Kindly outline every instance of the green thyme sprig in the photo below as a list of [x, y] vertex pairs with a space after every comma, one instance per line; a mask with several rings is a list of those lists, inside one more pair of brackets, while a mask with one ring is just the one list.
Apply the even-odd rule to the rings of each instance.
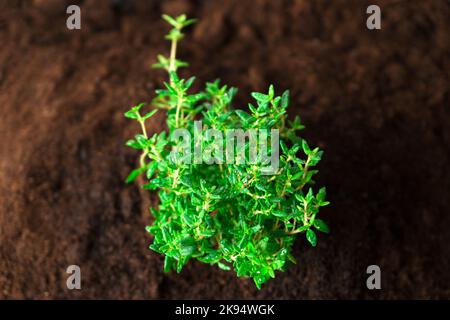
[[[136, 120], [143, 131], [125, 144], [141, 151], [140, 166], [127, 177], [128, 183], [144, 173], [149, 182], [142, 187], [149, 190], [158, 190], [160, 203], [158, 209], [150, 208], [155, 220], [147, 229], [154, 237], [150, 249], [165, 255], [164, 272], [174, 269], [180, 272], [185, 264], [192, 258], [227, 270], [234, 269], [239, 277], [251, 277], [258, 288], [279, 270], [285, 270], [289, 261], [296, 263], [291, 253], [292, 246], [298, 234], [304, 233], [311, 246], [317, 245], [317, 231], [328, 233], [329, 229], [323, 220], [317, 218], [320, 208], [330, 203], [325, 200], [325, 187], [313, 192], [313, 176], [318, 172], [315, 167], [322, 157], [322, 151], [317, 148], [311, 149], [305, 139], [298, 137], [298, 131], [303, 129], [299, 116], [288, 122], [286, 110], [289, 104], [289, 91], [277, 96], [272, 85], [266, 93], [252, 93], [255, 102], [248, 105], [248, 111], [232, 108], [232, 102], [237, 90], [220, 84], [219, 80], [208, 83], [203, 91], [192, 94], [191, 87], [195, 78], [184, 79], [178, 78], [177, 71], [188, 64], [176, 58], [177, 44], [183, 37], [182, 29], [196, 21], [183, 15], [174, 18], [164, 15], [164, 19], [173, 27], [165, 37], [172, 43], [169, 57], [160, 55], [154, 67], [166, 70], [169, 76], [169, 82], [164, 83], [164, 88], [157, 90], [152, 105], [158, 108], [146, 113], [141, 111], [145, 104], [140, 104], [125, 113], [126, 117]], [[280, 153], [279, 166], [274, 175], [262, 175], [262, 161], [251, 164], [202, 164], [188, 163], [174, 159], [172, 151], [179, 148], [178, 142], [170, 137], [176, 128], [183, 128], [194, 134], [194, 120], [202, 119], [204, 128], [212, 128], [223, 131], [229, 129], [278, 129], [280, 133]], [[151, 137], [146, 130], [145, 121], [155, 114], [158, 109], [166, 110], [168, 132], [154, 133]], [[199, 142], [203, 151], [211, 146], [211, 141], [204, 139]], [[246, 140], [245, 149], [250, 148]]]

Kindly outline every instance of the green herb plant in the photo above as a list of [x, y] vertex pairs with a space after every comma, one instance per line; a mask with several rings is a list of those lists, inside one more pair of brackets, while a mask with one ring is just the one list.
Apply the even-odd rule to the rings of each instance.
[[[131, 182], [142, 174], [150, 181], [142, 187], [149, 190], [158, 190], [160, 203], [158, 209], [150, 208], [155, 220], [147, 229], [154, 237], [150, 249], [165, 255], [164, 271], [175, 269], [178, 273], [191, 258], [227, 270], [234, 269], [238, 277], [251, 277], [258, 288], [270, 278], [274, 278], [277, 270], [284, 271], [290, 262], [297, 262], [292, 254], [292, 247], [297, 235], [304, 233], [311, 246], [317, 245], [317, 231], [328, 233], [329, 229], [323, 220], [317, 218], [320, 207], [327, 205], [325, 187], [313, 192], [313, 176], [318, 172], [315, 168], [323, 153], [317, 148], [310, 148], [307, 142], [297, 135], [303, 127], [298, 116], [292, 121], [287, 119], [286, 111], [289, 101], [289, 92], [285, 91], [280, 97], [275, 94], [274, 87], [270, 86], [267, 93], [252, 93], [255, 103], [248, 105], [248, 111], [232, 108], [232, 102], [237, 90], [220, 84], [219, 80], [207, 83], [203, 91], [192, 93], [191, 87], [195, 78], [183, 79], [178, 76], [178, 69], [189, 64], [176, 58], [177, 45], [183, 37], [182, 29], [196, 21], [183, 15], [173, 18], [163, 14], [163, 18], [173, 27], [165, 37], [172, 43], [169, 57], [160, 55], [154, 67], [166, 70], [170, 79], [162, 89], [156, 90], [156, 97], [151, 103], [156, 109], [143, 113], [144, 103], [137, 105], [125, 113], [126, 117], [136, 120], [143, 131], [125, 144], [141, 151], [140, 166], [128, 175], [127, 182]], [[261, 163], [251, 164], [189, 164], [177, 161], [171, 156], [171, 152], [178, 144], [170, 136], [176, 128], [184, 128], [194, 133], [193, 121], [201, 119], [205, 128], [225, 129], [278, 129], [280, 133], [280, 153], [279, 166], [274, 175], [261, 175]], [[168, 132], [162, 132], [149, 135], [145, 123], [159, 108], [166, 111]], [[209, 142], [205, 139], [200, 143], [206, 148]]]

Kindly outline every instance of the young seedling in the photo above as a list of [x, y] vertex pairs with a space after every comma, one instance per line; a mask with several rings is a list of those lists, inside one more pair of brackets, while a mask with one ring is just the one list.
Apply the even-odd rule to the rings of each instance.
[[[142, 187], [149, 190], [158, 190], [160, 203], [158, 209], [150, 208], [155, 220], [147, 229], [154, 237], [150, 249], [165, 255], [164, 272], [174, 269], [179, 273], [188, 261], [193, 258], [226, 270], [234, 269], [239, 277], [251, 277], [258, 288], [279, 270], [284, 271], [288, 264], [296, 261], [291, 253], [293, 244], [298, 234], [304, 233], [311, 246], [317, 245], [317, 231], [328, 233], [329, 229], [325, 222], [317, 218], [320, 207], [330, 204], [325, 199], [325, 187], [315, 192], [311, 189], [313, 175], [319, 172], [314, 169], [323, 154], [318, 148], [310, 148], [307, 142], [296, 134], [303, 128], [299, 116], [289, 122], [286, 111], [289, 103], [289, 91], [284, 92], [280, 97], [275, 94], [274, 87], [270, 86], [267, 93], [252, 93], [255, 103], [248, 106], [249, 111], [232, 108], [232, 102], [237, 90], [220, 84], [219, 80], [207, 83], [203, 91], [192, 93], [190, 89], [195, 78], [181, 79], [176, 72], [188, 64], [176, 58], [177, 44], [183, 37], [182, 29], [196, 21], [183, 15], [174, 18], [163, 14], [163, 18], [173, 27], [165, 37], [172, 43], [169, 57], [160, 55], [154, 67], [167, 70], [169, 78], [163, 89], [156, 90], [156, 98], [151, 102], [156, 109], [146, 113], [142, 111], [145, 104], [140, 104], [125, 113], [126, 117], [138, 121], [143, 131], [125, 144], [141, 151], [140, 166], [128, 175], [127, 182], [131, 182], [141, 175], [145, 175], [149, 182]], [[201, 120], [203, 128], [215, 129], [222, 132], [231, 129], [278, 131], [280, 136], [280, 148], [279, 165], [271, 175], [264, 174], [264, 163], [259, 159], [254, 163], [223, 163], [219, 154], [215, 154], [215, 163], [198, 162], [176, 156], [180, 150], [180, 142], [172, 136], [180, 128], [195, 136], [194, 120]], [[153, 133], [150, 137], [145, 125], [146, 120], [153, 116], [158, 108], [166, 111], [168, 132]], [[212, 145], [210, 140], [204, 138], [188, 145], [205, 151]], [[244, 150], [251, 148], [250, 141], [245, 140]], [[270, 147], [268, 153], [273, 155], [274, 149]]]

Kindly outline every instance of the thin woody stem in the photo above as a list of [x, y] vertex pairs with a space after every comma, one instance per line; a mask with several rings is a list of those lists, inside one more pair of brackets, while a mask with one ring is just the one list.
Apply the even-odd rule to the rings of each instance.
[[170, 59], [169, 72], [175, 72], [176, 70], [176, 58], [177, 44], [177, 40], [173, 39], [171, 43]]

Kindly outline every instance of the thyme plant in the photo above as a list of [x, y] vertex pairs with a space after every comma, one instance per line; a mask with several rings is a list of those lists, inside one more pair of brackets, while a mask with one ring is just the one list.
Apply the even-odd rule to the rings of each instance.
[[[145, 103], [140, 104], [125, 113], [126, 117], [136, 120], [143, 131], [125, 144], [141, 151], [140, 166], [131, 172], [127, 179], [128, 184], [143, 174], [149, 181], [142, 188], [158, 191], [160, 203], [158, 209], [150, 208], [155, 220], [147, 229], [154, 237], [150, 249], [165, 255], [164, 272], [174, 269], [179, 273], [188, 261], [193, 258], [226, 270], [234, 269], [238, 277], [251, 277], [258, 288], [270, 278], [275, 277], [275, 271], [285, 269], [289, 263], [296, 261], [291, 252], [294, 241], [299, 234], [306, 234], [306, 238], [313, 247], [317, 244], [317, 231], [328, 233], [329, 229], [323, 220], [317, 218], [320, 207], [327, 205], [324, 187], [314, 193], [312, 177], [318, 172], [315, 168], [323, 153], [317, 148], [312, 148], [297, 134], [303, 127], [298, 116], [292, 121], [287, 119], [286, 109], [289, 103], [289, 92], [285, 91], [280, 97], [275, 94], [274, 87], [270, 86], [267, 93], [251, 93], [255, 103], [248, 104], [248, 111], [232, 108], [232, 102], [237, 90], [220, 84], [219, 80], [206, 83], [205, 89], [199, 92], [192, 92], [191, 87], [195, 78], [183, 79], [178, 76], [178, 69], [189, 64], [176, 58], [177, 46], [183, 36], [182, 29], [196, 21], [183, 15], [174, 18], [163, 14], [163, 18], [173, 27], [165, 37], [172, 43], [169, 57], [160, 55], [154, 67], [167, 70], [169, 80], [158, 90], [152, 104], [156, 109], [143, 113]], [[192, 161], [180, 161], [181, 157], [176, 157], [180, 150], [179, 140], [173, 138], [173, 134], [179, 127], [194, 135], [196, 119], [202, 121], [202, 128], [213, 128], [217, 130], [239, 129], [278, 130], [280, 138], [279, 166], [272, 175], [263, 174], [261, 159], [253, 163], [223, 163], [223, 155], [216, 153], [212, 164]], [[165, 110], [168, 130], [150, 135], [144, 123], [159, 109]], [[199, 141], [201, 150], [207, 150], [211, 143], [206, 137]], [[245, 151], [250, 148], [250, 142], [245, 140]], [[267, 151], [273, 153], [273, 147]]]

